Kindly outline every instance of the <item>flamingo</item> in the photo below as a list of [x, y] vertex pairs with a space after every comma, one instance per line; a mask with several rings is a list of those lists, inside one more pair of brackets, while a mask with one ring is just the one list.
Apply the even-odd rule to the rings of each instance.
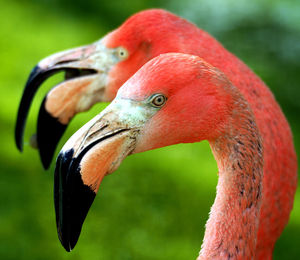
[[88, 209], [98, 191], [101, 182], [104, 176], [116, 170], [124, 158], [128, 155], [179, 143], [189, 143], [208, 140], [218, 165], [219, 175], [216, 198], [211, 210], [205, 233], [203, 244], [198, 259], [254, 259], [257, 254], [256, 244], [263, 187], [263, 145], [261, 136], [252, 108], [238, 88], [234, 86], [222, 72], [197, 56], [175, 53], [161, 54], [147, 63], [120, 88], [116, 97], [108, 107], [74, 134], [65, 145], [59, 155], [55, 173], [55, 205], [58, 230], [61, 242], [67, 250], [71, 250], [76, 243], [84, 218], [82, 208]]
[[[48, 77], [58, 71], [66, 71], [66, 80], [51, 90], [45, 98], [40, 109], [38, 121], [37, 138], [40, 155], [45, 168], [49, 167], [57, 143], [72, 118], [75, 114], [88, 109], [96, 102], [112, 100], [123, 83], [129, 78], [144, 64], [161, 53], [176, 52], [196, 55], [202, 58], [225, 73], [229, 80], [238, 88], [252, 108], [257, 124], [263, 140], [264, 156], [263, 200], [259, 220], [259, 226], [256, 244], [258, 255], [269, 257], [272, 253], [276, 241], [288, 221], [297, 184], [297, 162], [290, 129], [282, 112], [268, 88], [249, 68], [208, 34], [189, 22], [166, 11], [154, 9], [141, 12], [134, 15], [118, 28], [93, 44], [53, 55], [41, 61], [31, 73], [23, 94], [18, 113], [16, 132], [16, 139], [17, 145], [21, 151], [24, 127], [31, 101], [40, 84]], [[47, 129], [54, 129], [50, 133]]]

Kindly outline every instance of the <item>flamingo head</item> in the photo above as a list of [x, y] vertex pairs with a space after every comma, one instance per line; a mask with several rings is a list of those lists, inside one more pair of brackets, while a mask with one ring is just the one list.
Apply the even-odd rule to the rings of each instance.
[[183, 42], [184, 38], [191, 38], [183, 35], [197, 28], [186, 21], [164, 10], [154, 9], [141, 12], [134, 15], [118, 28], [93, 44], [69, 50], [54, 54], [40, 61], [33, 70], [27, 82], [19, 108], [15, 137], [18, 148], [22, 151], [24, 127], [32, 99], [39, 86], [50, 76], [60, 71], [65, 71], [65, 80], [50, 90], [44, 99], [39, 112], [37, 132], [37, 142], [42, 162], [45, 168], [49, 167], [52, 158], [57, 144], [68, 124], [75, 114], [88, 110], [94, 103], [110, 101], [114, 98], [120, 86], [138, 70], [141, 66], [154, 57], [161, 53], [170, 52], [184, 52], [188, 48], [192, 41]]
[[171, 53], [160, 55], [147, 63], [120, 88], [116, 97], [108, 107], [74, 134], [65, 145], [58, 156], [55, 174], [55, 204], [58, 234], [61, 241], [66, 250], [70, 251], [75, 245], [78, 239], [83, 222], [97, 192], [104, 176], [115, 171], [124, 159], [128, 155], [179, 143], [187, 143], [196, 142], [206, 139], [211, 140], [215, 139], [225, 131], [232, 108], [231, 84], [221, 72], [196, 56], [182, 54]]

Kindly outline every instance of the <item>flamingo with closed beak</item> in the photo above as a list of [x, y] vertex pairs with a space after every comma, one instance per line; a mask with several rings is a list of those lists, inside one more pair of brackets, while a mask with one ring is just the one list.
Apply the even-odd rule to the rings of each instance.
[[116, 97], [108, 107], [74, 134], [64, 146], [58, 157], [55, 174], [55, 203], [57, 226], [60, 240], [68, 252], [74, 247], [80, 234], [82, 224], [98, 190], [104, 176], [115, 171], [124, 159], [128, 155], [179, 143], [190, 143], [208, 140], [218, 165], [219, 175], [216, 198], [211, 210], [205, 233], [204, 240], [198, 259], [272, 259], [272, 248], [257, 244], [258, 232], [260, 224], [260, 210], [264, 197], [262, 197], [264, 172], [263, 152], [264, 146], [252, 107], [240, 91], [221, 71], [207, 63], [199, 57], [185, 54], [171, 53], [160, 55], [147, 63], [119, 89]]

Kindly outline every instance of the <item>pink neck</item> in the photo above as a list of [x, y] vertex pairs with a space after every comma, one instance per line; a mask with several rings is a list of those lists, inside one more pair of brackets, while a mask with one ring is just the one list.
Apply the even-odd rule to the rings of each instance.
[[251, 259], [255, 258], [255, 251], [262, 189], [263, 165], [263, 161], [262, 148], [260, 136], [253, 117], [252, 112], [247, 109], [237, 113], [233, 112], [232, 120], [226, 134], [213, 141], [209, 142], [218, 164], [219, 172], [219, 178], [216, 198], [211, 210], [209, 219], [206, 224], [206, 230], [202, 247], [198, 260], [203, 259]]

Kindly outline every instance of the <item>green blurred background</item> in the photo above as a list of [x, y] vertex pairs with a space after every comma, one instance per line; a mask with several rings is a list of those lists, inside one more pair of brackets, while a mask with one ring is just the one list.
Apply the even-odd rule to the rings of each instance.
[[[178, 145], [131, 156], [125, 160], [117, 172], [104, 179], [97, 197], [84, 225], [82, 233], [75, 250], [70, 253], [65, 252], [57, 239], [53, 202], [53, 179], [54, 163], [49, 171], [45, 172], [41, 165], [37, 152], [29, 147], [28, 140], [35, 131], [38, 108], [43, 97], [49, 88], [61, 80], [60, 74], [47, 81], [38, 93], [30, 113], [26, 130], [24, 152], [20, 155], [15, 146], [13, 137], [16, 112], [26, 79], [34, 65], [41, 59], [57, 51], [93, 42], [118, 26], [129, 16], [143, 9], [157, 7], [169, 10], [190, 20], [213, 35], [254, 70], [268, 85], [275, 95], [290, 123], [298, 153], [300, 148], [300, 124], [299, 120], [300, 104], [300, 2], [289, 0], [239, 0], [172, 1], [156, 0], [111, 1], [89, 0], [56, 0], [6, 1], [0, 0], [0, 58], [0, 86], [1, 90], [0, 129], [1, 144], [0, 155], [0, 259], [181, 259], [195, 259], [198, 254], [203, 236], [205, 222], [214, 199], [217, 180], [217, 167], [207, 143]], [[289, 224], [278, 241], [274, 254], [274, 259], [299, 259], [300, 215], [300, 193], [298, 189]], [[58, 149], [77, 128], [104, 108], [103, 104], [94, 106], [90, 112], [79, 115], [72, 122]]]

